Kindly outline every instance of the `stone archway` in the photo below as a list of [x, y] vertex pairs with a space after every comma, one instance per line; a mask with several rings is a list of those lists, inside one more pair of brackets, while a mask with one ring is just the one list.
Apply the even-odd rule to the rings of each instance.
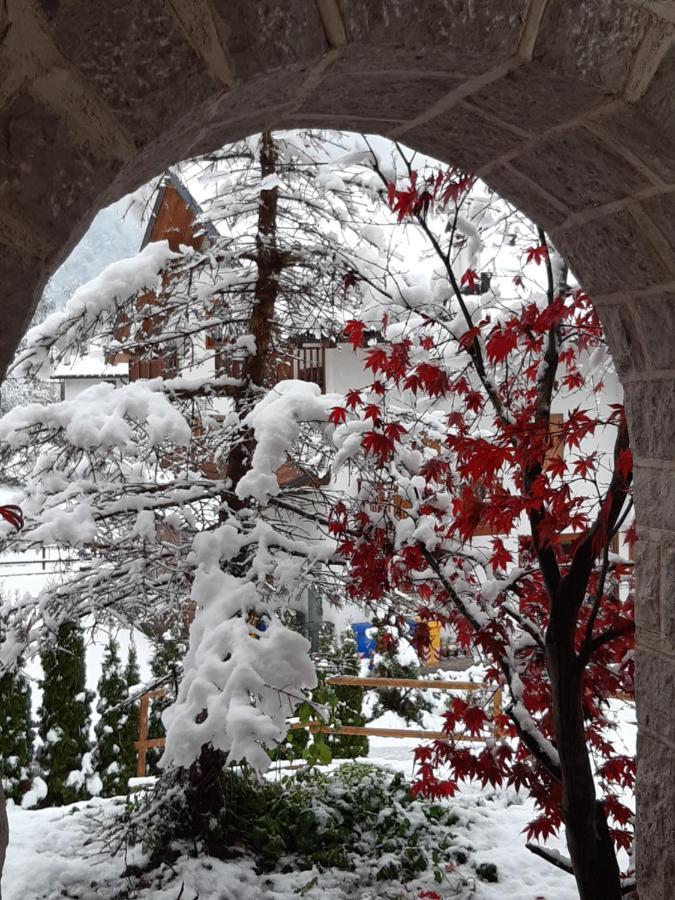
[[5, 0], [0, 6], [0, 280], [4, 315], [0, 337], [0, 366], [4, 369], [22, 333], [44, 280], [79, 238], [97, 209], [174, 162], [265, 127], [323, 126], [380, 133], [474, 170], [549, 230], [600, 309], [625, 390], [636, 461], [636, 502], [641, 536], [638, 573], [638, 703], [640, 734], [638, 861], [641, 898], [666, 898], [675, 879], [675, 414], [675, 7], [672, 0], [347, 0], [122, 0], [96, 4], [83, 0]]

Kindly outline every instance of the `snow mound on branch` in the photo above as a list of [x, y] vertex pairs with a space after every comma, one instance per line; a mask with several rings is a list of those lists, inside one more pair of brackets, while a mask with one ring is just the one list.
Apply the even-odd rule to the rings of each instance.
[[0, 440], [15, 448], [27, 446], [33, 442], [32, 428], [63, 430], [69, 442], [76, 448], [112, 447], [131, 448], [135, 443], [129, 418], [144, 423], [149, 442], [155, 447], [167, 440], [181, 446], [188, 446], [191, 437], [190, 426], [163, 393], [162, 378], [149, 381], [136, 381], [120, 387], [107, 383], [97, 384], [81, 392], [75, 399], [48, 405], [34, 404], [24, 407], [16, 407], [0, 420]]
[[[265, 771], [271, 762], [266, 750], [282, 741], [287, 731], [287, 720], [317, 682], [315, 672], [309, 656], [309, 642], [299, 634], [291, 631], [261, 602], [255, 585], [221, 570], [218, 543], [226, 556], [232, 556], [239, 542], [234, 528], [225, 525], [216, 534], [197, 536], [194, 552], [203, 559], [196, 573], [192, 596], [198, 607], [190, 632], [190, 646], [184, 662], [184, 674], [175, 704], [165, 711], [163, 718], [167, 731], [162, 765], [189, 766], [199, 755], [201, 746], [208, 744], [227, 753], [231, 762], [245, 760], [257, 771]], [[266, 628], [262, 630], [248, 621], [265, 613]]]
[[244, 424], [253, 429], [257, 441], [250, 470], [239, 481], [235, 492], [241, 499], [252, 497], [260, 502], [279, 493], [280, 489], [275, 472], [285, 461], [292, 444], [299, 438], [301, 423], [306, 422], [327, 422], [330, 408], [340, 401], [339, 395], [322, 395], [319, 385], [297, 380], [287, 380], [278, 383], [254, 408], [244, 420]]
[[169, 249], [167, 241], [149, 243], [137, 256], [118, 261], [108, 266], [94, 279], [77, 289], [67, 303], [64, 310], [51, 314], [40, 324], [31, 329], [26, 336], [27, 346], [14, 368], [13, 374], [20, 376], [32, 374], [51, 375], [50, 356], [52, 352], [62, 352], [80, 339], [82, 332], [102, 315], [114, 309], [118, 300], [125, 300], [141, 290], [159, 290], [162, 284], [161, 272], [171, 260], [180, 255]]

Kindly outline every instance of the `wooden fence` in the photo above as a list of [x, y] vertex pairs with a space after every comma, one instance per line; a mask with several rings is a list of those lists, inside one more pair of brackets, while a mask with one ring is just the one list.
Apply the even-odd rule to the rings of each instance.
[[[442, 732], [419, 729], [399, 729], [351, 726], [332, 727], [316, 721], [305, 723], [292, 723], [291, 730], [307, 729], [312, 733], [394, 738], [412, 738], [428, 740], [486, 741], [485, 737], [456, 734], [449, 736]], [[484, 690], [489, 686], [483, 683], [435, 680], [377, 677], [334, 676], [327, 679], [327, 683], [334, 686], [350, 686], [366, 688], [401, 688], [440, 691], [464, 691], [469, 692]], [[139, 739], [135, 744], [137, 752], [137, 777], [144, 777], [146, 772], [147, 751], [152, 748], [162, 748], [165, 744], [165, 738], [148, 738], [148, 715], [150, 698], [165, 696], [165, 689], [158, 689], [142, 695], [140, 699], [139, 724]], [[494, 692], [492, 699], [492, 716], [494, 737], [499, 738], [498, 718], [501, 713], [502, 692], [500, 688]]]

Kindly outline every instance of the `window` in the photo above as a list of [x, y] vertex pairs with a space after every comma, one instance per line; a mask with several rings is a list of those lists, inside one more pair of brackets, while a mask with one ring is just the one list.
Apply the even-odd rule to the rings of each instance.
[[294, 363], [295, 377], [299, 380], [315, 383], [319, 385], [322, 391], [325, 391], [325, 347], [319, 344], [307, 344], [301, 346], [297, 349]]

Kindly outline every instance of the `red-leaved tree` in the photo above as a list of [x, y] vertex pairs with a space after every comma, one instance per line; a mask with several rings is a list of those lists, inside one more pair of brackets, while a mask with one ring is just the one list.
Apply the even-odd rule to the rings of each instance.
[[[496, 738], [481, 745], [456, 742], [454, 734], [480, 735], [488, 718], [483, 708], [457, 697], [444, 718], [448, 738], [417, 750], [417, 790], [430, 796], [451, 795], [462, 779], [528, 789], [539, 811], [529, 825], [527, 839], [544, 841], [564, 824], [570, 860], [531, 842], [530, 849], [574, 874], [582, 899], [617, 898], [629, 888], [621, 876], [615, 848], [631, 848], [631, 812], [620, 797], [635, 781], [635, 760], [616, 749], [609, 698], [632, 691], [634, 622], [627, 561], [614, 552], [618, 533], [630, 525], [632, 462], [624, 411], [605, 385], [616, 384], [605, 350], [600, 323], [587, 295], [572, 283], [567, 268], [543, 232], [527, 223], [461, 171], [417, 172], [401, 149], [402, 173], [395, 183], [384, 175], [374, 153], [372, 165], [384, 184], [382, 194], [402, 229], [413, 227], [431, 271], [426, 291], [399, 285], [347, 324], [347, 337], [363, 356], [373, 382], [363, 391], [352, 390], [331, 414], [340, 461], [358, 471], [358, 494], [334, 506], [330, 525], [349, 568], [350, 596], [374, 604], [391, 603], [390, 621], [404, 620], [396, 595], [414, 605], [421, 622], [435, 620], [455, 629], [460, 645], [484, 657], [489, 684], [504, 691], [505, 707], [496, 724]], [[421, 647], [429, 633], [422, 623], [415, 632]], [[498, 269], [508, 247], [511, 272]], [[479, 271], [487, 256], [490, 272]]]

